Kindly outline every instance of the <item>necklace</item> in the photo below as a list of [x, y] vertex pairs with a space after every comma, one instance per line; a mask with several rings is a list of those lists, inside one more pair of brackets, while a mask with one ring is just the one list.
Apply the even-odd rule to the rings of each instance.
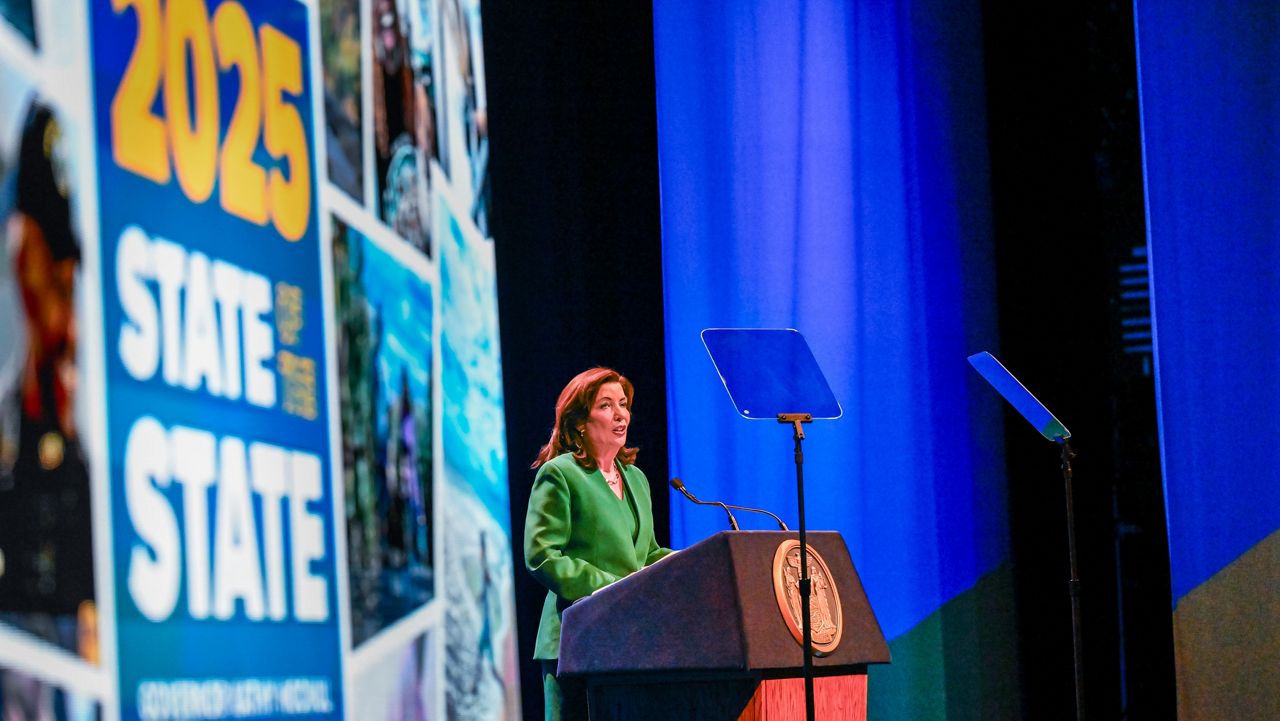
[[606, 472], [602, 470], [602, 473], [608, 485], [612, 488], [617, 488], [620, 484], [620, 478], [616, 468], [612, 467]]

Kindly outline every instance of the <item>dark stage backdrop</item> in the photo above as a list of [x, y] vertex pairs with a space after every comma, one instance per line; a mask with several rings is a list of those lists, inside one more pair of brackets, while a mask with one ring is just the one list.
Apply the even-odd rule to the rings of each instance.
[[[842, 531], [891, 646], [894, 664], [872, 670], [871, 718], [1020, 718], [1015, 644], [1001, 419], [997, 398], [965, 363], [967, 354], [995, 347], [995, 312], [980, 30], [976, 6], [927, 2], [845, 5], [753, 2], [709, 5], [660, 0], [654, 5], [672, 471], [701, 496], [774, 509], [794, 524], [797, 508], [790, 432], [773, 421], [751, 422], [736, 415], [699, 339], [705, 327], [795, 327], [804, 332], [845, 411], [841, 420], [813, 423], [805, 446], [808, 527]], [[721, 514], [672, 500], [672, 537], [677, 547], [696, 542], [723, 527]]]
[[1280, 174], [1280, 83], [1274, 71], [1279, 47], [1280, 8], [1271, 3], [1137, 2], [1136, 12], [1155, 324], [1156, 365], [1172, 579], [1179, 719], [1280, 718], [1280, 473], [1274, 460], [1280, 387], [1276, 381], [1280, 342], [1273, 310], [1280, 299], [1280, 215], [1274, 195]]
[[512, 529], [524, 718], [542, 718], [542, 690], [531, 653], [545, 591], [524, 570], [521, 540], [533, 472], [528, 466], [550, 433], [557, 394], [574, 373], [594, 365], [614, 366], [637, 386], [629, 443], [641, 448], [637, 463], [652, 482], [655, 523], [659, 543], [668, 543], [666, 421], [657, 151], [653, 83], [652, 12], [647, 2], [573, 3], [486, 2], [484, 8], [492, 135], [493, 226], [497, 252], [511, 493]]
[[[1101, 0], [1047, 7], [990, 0], [982, 6], [1002, 359], [1073, 431], [1075, 515], [1083, 614], [1085, 697], [1088, 719], [1170, 719], [1174, 714], [1172, 639], [1167, 611], [1169, 590], [1165, 519], [1156, 434], [1136, 78], [1131, 5]], [[1065, 505], [1057, 450], [1017, 420], [1006, 432], [1010, 519], [1026, 719], [1074, 718]]]

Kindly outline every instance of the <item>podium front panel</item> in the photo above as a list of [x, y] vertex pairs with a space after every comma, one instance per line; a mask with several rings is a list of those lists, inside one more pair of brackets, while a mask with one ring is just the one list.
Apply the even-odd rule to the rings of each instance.
[[[773, 678], [801, 675], [803, 651], [786, 624], [774, 588], [773, 559], [780, 544], [798, 536], [787, 532], [739, 531], [719, 533], [617, 582], [566, 609], [562, 625], [560, 672], [572, 674], [619, 674], [690, 671], [749, 671]], [[836, 532], [811, 532], [806, 539], [827, 563], [840, 599], [843, 628], [839, 645], [828, 655], [813, 659], [816, 675], [865, 672], [865, 664], [889, 662], [889, 651], [842, 538]]]

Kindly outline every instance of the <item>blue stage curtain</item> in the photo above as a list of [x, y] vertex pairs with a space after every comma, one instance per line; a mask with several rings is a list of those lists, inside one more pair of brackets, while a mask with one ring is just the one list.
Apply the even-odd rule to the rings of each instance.
[[[995, 347], [994, 295], [980, 31], [976, 3], [714, 2], [656, 0], [654, 17], [661, 187], [671, 468], [700, 497], [774, 509], [795, 525], [797, 500], [790, 428], [771, 421], [749, 421], [737, 416], [699, 338], [706, 327], [795, 327], [804, 333], [845, 412], [841, 420], [813, 422], [804, 448], [807, 527], [842, 531], [887, 638], [897, 640], [1008, 562], [1009, 553], [999, 399], [966, 364], [967, 354]], [[725, 527], [724, 514], [671, 496], [673, 544], [689, 545]], [[942, 649], [934, 647], [920, 664], [940, 662]], [[739, 518], [758, 530], [772, 527], [766, 520]], [[911, 666], [895, 649], [895, 668]]]
[[1280, 304], [1280, 130], [1280, 29], [1280, 7], [1272, 2], [1141, 2], [1135, 5], [1137, 31], [1160, 432], [1168, 525], [1180, 718], [1280, 718], [1280, 673], [1276, 662], [1280, 636], [1280, 470], [1276, 459], [1280, 326], [1274, 316]]

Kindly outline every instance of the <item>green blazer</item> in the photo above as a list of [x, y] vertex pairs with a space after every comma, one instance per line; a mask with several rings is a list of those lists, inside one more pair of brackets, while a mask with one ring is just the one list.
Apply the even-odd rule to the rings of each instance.
[[621, 500], [614, 495], [599, 470], [588, 471], [577, 464], [570, 453], [565, 453], [543, 464], [535, 477], [526, 517], [524, 547], [526, 567], [549, 592], [544, 603], [535, 646], [534, 659], [558, 659], [562, 612], [569, 604], [668, 555], [672, 551], [658, 546], [654, 537], [650, 488], [645, 474], [634, 465], [620, 465], [626, 490]]

